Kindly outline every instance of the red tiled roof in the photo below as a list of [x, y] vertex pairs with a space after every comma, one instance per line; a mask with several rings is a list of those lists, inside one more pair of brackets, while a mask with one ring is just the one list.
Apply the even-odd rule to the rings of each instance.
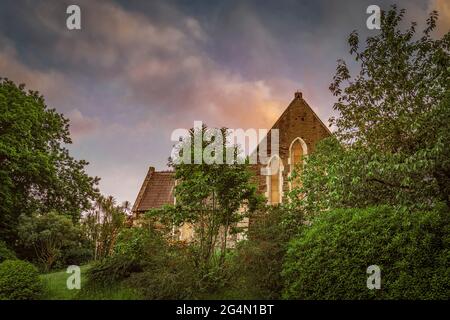
[[159, 172], [155, 171], [153, 167], [150, 167], [134, 205], [132, 211], [135, 212], [143, 212], [153, 208], [158, 208], [166, 204], [174, 204], [174, 199], [173, 190], [175, 185], [174, 172], [170, 171], [161, 171]]

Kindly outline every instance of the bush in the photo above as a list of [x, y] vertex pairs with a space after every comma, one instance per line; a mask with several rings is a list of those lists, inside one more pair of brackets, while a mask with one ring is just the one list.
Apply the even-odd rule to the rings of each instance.
[[30, 215], [21, 214], [19, 221], [18, 232], [21, 243], [26, 247], [34, 249], [36, 260], [40, 262], [45, 271], [50, 271], [61, 258], [63, 249], [77, 246], [80, 235], [80, 230], [78, 225], [74, 223], [70, 216], [56, 211], [52, 211], [43, 214], [37, 212]]
[[87, 282], [86, 287], [90, 289], [97, 289], [116, 285], [117, 283], [130, 276], [131, 273], [142, 271], [142, 268], [138, 261], [127, 256], [123, 255], [114, 255], [116, 256], [109, 257], [95, 263], [87, 272]]
[[61, 259], [57, 263], [58, 267], [65, 268], [70, 265], [82, 265], [92, 260], [93, 256], [93, 250], [86, 246], [79, 246], [75, 245], [70, 247], [62, 249], [61, 255]]
[[283, 286], [281, 277], [282, 263], [287, 247], [289, 240], [292, 235], [293, 230], [298, 230], [293, 221], [301, 221], [301, 214], [297, 211], [293, 220], [293, 212], [282, 206], [277, 207], [269, 207], [264, 211], [260, 212], [253, 218], [251, 227], [248, 233], [248, 240], [240, 242], [233, 257], [233, 278], [237, 280], [233, 285], [238, 285], [244, 296], [256, 299], [277, 299], [281, 298]]
[[132, 259], [137, 260], [142, 268], [141, 272], [134, 272], [124, 281], [124, 285], [137, 290], [144, 299], [190, 299], [194, 298], [199, 289], [198, 282], [198, 272], [192, 262], [194, 260], [190, 254], [190, 248], [183, 245], [179, 245], [175, 243], [170, 244], [160, 230], [156, 229], [152, 223], [145, 220], [142, 226], [123, 230], [119, 236], [115, 248], [116, 255], [124, 255]]
[[134, 273], [125, 282], [128, 286], [138, 290], [144, 299], [154, 300], [155, 299], [195, 299], [200, 290], [199, 278], [199, 273], [189, 257], [184, 250], [176, 250], [172, 247], [167, 253], [164, 260], [159, 260], [160, 263], [148, 263], [142, 273]]
[[165, 240], [161, 232], [150, 226], [145, 227], [140, 227], [128, 228], [121, 231], [117, 239], [114, 249], [114, 253], [128, 256], [134, 259], [155, 258], [159, 252], [162, 252], [167, 245], [167, 241]]
[[[363, 209], [348, 209], [334, 210], [323, 213], [313, 221], [312, 226], [291, 241], [283, 268], [283, 275], [285, 283], [284, 298], [293, 299], [450, 299], [450, 215], [447, 206], [426, 212], [411, 212], [405, 209], [382, 206]], [[367, 284], [368, 275], [366, 271], [369, 265], [378, 265], [381, 270], [381, 290], [368, 290]]]
[[198, 279], [198, 273], [193, 264], [193, 260], [189, 255], [189, 247], [168, 244], [157, 231], [139, 227], [123, 230], [119, 237], [113, 256], [96, 263], [88, 272], [87, 291], [100, 291], [106, 288], [112, 288], [119, 287], [123, 289], [130, 289], [140, 297], [147, 299], [192, 299], [199, 290]]
[[7, 247], [6, 243], [5, 243], [2, 241], [0, 241], [0, 263], [6, 260], [12, 260], [17, 259], [17, 258], [14, 252]]
[[155, 268], [155, 266], [164, 265], [167, 252], [167, 244], [158, 231], [152, 228], [136, 227], [134, 228], [124, 229], [119, 235], [115, 246], [113, 255], [95, 263], [89, 270], [87, 274], [88, 281], [86, 285], [90, 288], [96, 288], [109, 287], [117, 284], [128, 277], [133, 273], [137, 273], [141, 272], [146, 268]]
[[42, 295], [43, 287], [37, 270], [31, 263], [19, 260], [6, 260], [0, 264], [0, 300], [30, 300], [37, 299]]

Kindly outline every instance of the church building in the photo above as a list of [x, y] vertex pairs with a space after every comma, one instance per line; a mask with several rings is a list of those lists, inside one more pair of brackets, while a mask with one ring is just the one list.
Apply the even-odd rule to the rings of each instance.
[[[270, 144], [270, 130], [267, 136], [267, 153], [269, 157], [268, 163], [263, 165], [259, 163], [253, 166], [257, 175], [258, 191], [265, 195], [268, 204], [278, 204], [286, 201], [286, 193], [293, 187], [288, 179], [295, 165], [301, 161], [304, 156], [313, 153], [317, 142], [331, 135], [330, 131], [303, 98], [301, 92], [296, 92], [292, 101], [270, 129], [279, 129], [279, 150], [278, 154], [271, 155]], [[158, 208], [165, 204], [174, 204], [175, 200], [174, 194], [175, 180], [173, 171], [155, 171], [155, 167], [150, 167], [138, 194], [132, 210], [135, 217], [151, 209]], [[178, 231], [180, 240], [187, 239], [192, 236], [192, 228], [185, 226]], [[261, 171], [265, 166], [271, 169], [272, 174], [262, 176]]]

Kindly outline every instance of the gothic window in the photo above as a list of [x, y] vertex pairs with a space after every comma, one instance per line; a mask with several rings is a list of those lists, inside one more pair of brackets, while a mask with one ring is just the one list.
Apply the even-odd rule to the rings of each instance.
[[282, 175], [283, 167], [280, 158], [277, 156], [273, 156], [268, 165], [268, 179], [267, 183], [268, 187], [268, 199], [270, 204], [276, 204], [281, 203], [282, 195]]
[[[299, 137], [298, 137], [292, 141], [290, 148], [290, 171], [291, 175], [292, 173], [296, 168], [301, 170], [301, 166], [297, 165], [302, 163], [303, 159], [303, 156], [307, 154], [307, 146], [305, 142]], [[296, 181], [291, 182], [291, 188], [294, 187], [298, 187], [300, 183], [298, 179], [294, 180]]]

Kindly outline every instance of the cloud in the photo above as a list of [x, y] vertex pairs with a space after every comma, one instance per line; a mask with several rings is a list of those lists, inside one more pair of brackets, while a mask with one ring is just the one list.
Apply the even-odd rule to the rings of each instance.
[[[133, 200], [149, 164], [164, 168], [172, 143], [169, 139], [173, 129], [191, 127], [194, 120], [201, 120], [211, 126], [226, 126], [230, 128], [269, 128], [292, 99], [294, 91], [300, 89], [309, 103], [325, 122], [330, 114], [333, 98], [328, 91], [328, 85], [335, 70], [335, 59], [348, 57], [346, 37], [350, 31], [365, 25], [365, 4], [304, 1], [300, 2], [280, 2], [264, 4], [225, 2], [220, 5], [203, 3], [207, 10], [199, 11], [198, 4], [187, 7], [175, 2], [150, 2], [78, 1], [82, 11], [82, 31], [70, 31], [65, 28], [65, 7], [72, 2], [64, 0], [2, 4], [0, 11], [0, 64], [1, 76], [6, 76], [44, 94], [49, 105], [66, 114], [71, 120], [71, 132], [75, 139], [71, 149], [76, 156], [90, 161], [89, 173], [102, 177], [101, 187], [104, 192], [113, 194], [121, 200]], [[441, 0], [432, 0], [429, 6], [439, 8], [444, 21], [448, 21], [448, 4]], [[426, 10], [426, 6], [414, 4], [419, 15]]]
[[[146, 168], [149, 162], [164, 164], [170, 152], [170, 132], [177, 127], [191, 127], [194, 120], [201, 120], [212, 126], [245, 127], [269, 127], [288, 103], [294, 85], [283, 79], [248, 79], [242, 74], [220, 63], [210, 56], [206, 48], [211, 39], [198, 20], [178, 12], [172, 15], [173, 20], [162, 24], [152, 20], [138, 12], [127, 11], [115, 3], [103, 1], [80, 2], [83, 18], [82, 30], [78, 32], [67, 31], [61, 24], [56, 7], [43, 2], [30, 10], [36, 14], [36, 19], [29, 22], [33, 28], [49, 35], [53, 40], [45, 46], [36, 46], [36, 56], [45, 56], [50, 62], [46, 65], [28, 65], [17, 52], [17, 44], [2, 40], [0, 48], [0, 68], [3, 74], [18, 82], [25, 82], [28, 88], [39, 90], [51, 105], [70, 119], [70, 129], [75, 143], [71, 148], [76, 155], [90, 161], [89, 173], [102, 177], [101, 187], [105, 192], [119, 195], [135, 194], [141, 182], [140, 167]], [[134, 189], [124, 192], [122, 183], [117, 183], [117, 168], [121, 168], [124, 154], [134, 155], [127, 157], [129, 179], [134, 180]], [[285, 90], [277, 90], [283, 87], [291, 91], [288, 97]]]
[[67, 82], [64, 75], [57, 71], [51, 70], [46, 72], [42, 72], [36, 69], [29, 68], [18, 60], [16, 49], [3, 40], [4, 46], [0, 48], [0, 68], [2, 77], [6, 77], [14, 81], [26, 84], [27, 89], [37, 90], [45, 94], [46, 97], [50, 96], [55, 98], [55, 100], [61, 100], [61, 92], [67, 91], [65, 90], [69, 88], [68, 80]]
[[441, 36], [450, 31], [450, 2], [447, 0], [431, 0], [430, 3], [429, 7], [430, 11], [433, 10], [437, 10], [439, 14], [439, 17], [437, 25], [437, 30], [439, 35]]
[[72, 137], [76, 140], [78, 140], [83, 137], [93, 133], [95, 130], [99, 128], [100, 124], [99, 120], [85, 116], [77, 109], [72, 109], [67, 115], [70, 121], [70, 132]]
[[[197, 19], [172, 10], [171, 21], [164, 23], [153, 21], [146, 16], [136, 11], [127, 11], [118, 5], [107, 1], [87, 2], [81, 1], [83, 19], [82, 30], [78, 32], [71, 32], [62, 27], [55, 8], [44, 3], [34, 9], [39, 13], [35, 24], [45, 28], [56, 39], [48, 48], [44, 48], [49, 57], [59, 61], [66, 74], [70, 72], [72, 81], [79, 75], [88, 76], [88, 88], [83, 88], [83, 84], [76, 84], [79, 88], [78, 92], [87, 99], [93, 95], [105, 99], [111, 98], [108, 106], [109, 112], [117, 114], [125, 112], [129, 114], [135, 111], [140, 114], [135, 127], [140, 128], [157, 117], [159, 125], [171, 126], [180, 124], [189, 125], [186, 121], [179, 121], [175, 119], [203, 120], [209, 123], [218, 123], [222, 125], [259, 126], [270, 126], [287, 102], [286, 97], [286, 90], [273, 90], [273, 85], [284, 80], [248, 79], [242, 74], [212, 59], [206, 49], [208, 43], [212, 41]], [[259, 29], [258, 42], [263, 44], [266, 31], [256, 18], [249, 22], [249, 28], [253, 31]], [[90, 107], [89, 100], [75, 106], [84, 115]], [[265, 54], [259, 65], [267, 64], [269, 57], [266, 46]], [[251, 54], [254, 61], [258, 55], [256, 51]], [[289, 84], [290, 98], [294, 84]], [[52, 92], [41, 90], [47, 95], [53, 96]], [[259, 113], [258, 117], [250, 116]], [[100, 106], [92, 106], [99, 110]]]

